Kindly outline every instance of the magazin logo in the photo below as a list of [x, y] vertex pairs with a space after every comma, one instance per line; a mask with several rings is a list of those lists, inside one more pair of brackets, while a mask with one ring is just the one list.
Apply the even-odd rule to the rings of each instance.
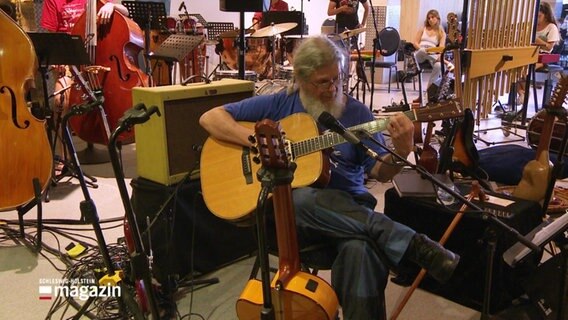
[[121, 286], [103, 286], [79, 282], [59, 283], [45, 283], [48, 281], [44, 281], [39, 287], [39, 300], [50, 300], [54, 297], [60, 297], [78, 299], [84, 301], [92, 297], [95, 298], [117, 298], [121, 297]]

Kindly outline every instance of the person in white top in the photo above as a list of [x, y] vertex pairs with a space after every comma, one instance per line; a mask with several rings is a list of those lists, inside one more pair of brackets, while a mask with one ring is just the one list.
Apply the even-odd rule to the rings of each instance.
[[552, 11], [550, 4], [546, 2], [541, 2], [539, 8], [535, 43], [540, 46], [540, 51], [546, 53], [550, 53], [553, 49], [560, 39], [559, 29], [557, 25], [556, 20]]
[[[444, 47], [446, 42], [446, 34], [441, 25], [441, 21], [439, 12], [433, 9], [428, 11], [424, 22], [424, 26], [419, 29], [412, 43], [416, 50], [415, 55], [417, 63], [429, 62], [432, 67], [432, 70], [430, 78], [428, 82], [428, 87], [436, 80], [440, 77], [441, 73], [440, 54], [432, 54], [427, 52], [426, 49], [434, 47]], [[418, 102], [418, 99], [413, 102]]]
[[[539, 6], [535, 40], [535, 44], [539, 46], [540, 53], [550, 53], [553, 51], [554, 47], [561, 39], [559, 29], [550, 4], [546, 2], [541, 2]], [[525, 85], [525, 81], [522, 80], [517, 82], [517, 104], [522, 104], [524, 99]], [[542, 63], [535, 63], [535, 70], [541, 70], [546, 66]]]

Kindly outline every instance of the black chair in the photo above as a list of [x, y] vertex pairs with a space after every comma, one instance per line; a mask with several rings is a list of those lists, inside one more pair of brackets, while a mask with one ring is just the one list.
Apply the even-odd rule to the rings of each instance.
[[[388, 68], [389, 72], [388, 93], [390, 93], [391, 82], [393, 81], [392, 72], [394, 68], [395, 74], [396, 74], [398, 70], [397, 65], [398, 57], [398, 53], [400, 45], [400, 36], [397, 30], [391, 27], [386, 27], [380, 31], [378, 36], [377, 49], [384, 58], [394, 55], [394, 59], [391, 61], [375, 61], [374, 66], [372, 61], [365, 62], [365, 66], [377, 68]], [[398, 81], [395, 79], [397, 86], [397, 90], [399, 87]]]

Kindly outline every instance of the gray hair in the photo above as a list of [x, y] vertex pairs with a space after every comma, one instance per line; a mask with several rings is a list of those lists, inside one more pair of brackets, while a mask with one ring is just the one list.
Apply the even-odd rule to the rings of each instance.
[[322, 36], [316, 36], [314, 37], [310, 37], [302, 42], [298, 47], [294, 55], [294, 61], [293, 65], [294, 69], [294, 75], [295, 79], [304, 82], [308, 81], [312, 74], [316, 71], [324, 67], [334, 64], [340, 64], [345, 58], [344, 53], [340, 50], [336, 44], [326, 37]]

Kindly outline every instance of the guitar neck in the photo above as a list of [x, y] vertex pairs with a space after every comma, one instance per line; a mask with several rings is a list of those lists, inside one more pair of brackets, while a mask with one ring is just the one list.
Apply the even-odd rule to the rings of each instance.
[[[324, 134], [313, 138], [300, 141], [292, 144], [292, 154], [296, 157], [298, 157], [329, 148], [347, 142], [340, 134], [333, 132], [328, 132]], [[370, 134], [384, 131], [387, 127], [389, 120], [387, 117], [347, 128], [350, 131], [364, 131]], [[415, 121], [416, 117], [413, 109], [404, 113], [407, 117], [413, 121]]]

